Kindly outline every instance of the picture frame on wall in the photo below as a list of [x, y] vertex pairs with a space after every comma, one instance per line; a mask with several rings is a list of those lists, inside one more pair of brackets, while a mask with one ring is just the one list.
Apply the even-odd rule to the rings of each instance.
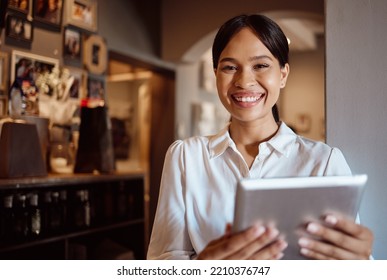
[[68, 67], [66, 68], [70, 71], [70, 75], [74, 77], [74, 80], [72, 85], [70, 89], [69, 97], [73, 100], [77, 102], [80, 102], [80, 100], [86, 98], [87, 84], [87, 73], [85, 70], [73, 67]]
[[65, 21], [66, 23], [91, 32], [97, 32], [97, 2], [92, 0], [66, 0], [66, 17]]
[[105, 73], [107, 68], [107, 62], [108, 56], [106, 40], [102, 37], [97, 35], [91, 35], [84, 39], [84, 51], [83, 49], [84, 64], [85, 68], [92, 74], [100, 75]]
[[83, 49], [83, 42], [81, 30], [68, 26], [64, 28], [63, 35], [63, 57], [65, 64], [74, 66], [78, 67], [82, 67], [83, 55], [82, 57]]
[[7, 116], [7, 100], [6, 96], [0, 95], [0, 119]]
[[28, 48], [31, 44], [33, 40], [33, 23], [26, 18], [22, 16], [9, 14], [7, 17], [6, 30], [7, 43], [9, 43], [13, 45], [17, 45], [21, 47], [26, 47]]
[[8, 92], [8, 54], [3, 52], [0, 52], [0, 118], [5, 117], [7, 114]]
[[47, 72], [51, 72], [54, 67], [59, 67], [59, 60], [54, 58], [48, 57], [43, 56], [29, 53], [15, 50], [13, 50], [11, 58], [11, 72], [10, 80], [12, 84], [17, 77], [23, 79], [28, 79], [28, 78], [33, 80], [37, 74]]
[[8, 54], [3, 52], [0, 52], [0, 96], [2, 95], [6, 96], [7, 94], [8, 75]]
[[8, 9], [13, 11], [27, 15], [29, 14], [30, 6], [30, 0], [8, 0]]
[[87, 98], [90, 99], [106, 100], [106, 83], [105, 76], [101, 76], [90, 74], [88, 75], [87, 84]]
[[62, 24], [63, 14], [63, 8], [64, 0], [33, 0], [33, 16], [37, 26], [48, 30], [60, 32]]

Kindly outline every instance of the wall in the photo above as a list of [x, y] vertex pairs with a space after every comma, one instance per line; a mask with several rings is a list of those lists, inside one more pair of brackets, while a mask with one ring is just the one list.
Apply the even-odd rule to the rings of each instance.
[[360, 212], [361, 221], [374, 231], [375, 237], [373, 256], [377, 259], [387, 259], [387, 227], [385, 226], [387, 217], [387, 174], [385, 170], [387, 165], [387, 129], [386, 125], [387, 115], [386, 105], [387, 101], [387, 58], [386, 54], [387, 44], [385, 29], [387, 25], [387, 2], [383, 0], [375, 0], [371, 1], [363, 0], [354, 1], [348, 0], [326, 0], [326, 86], [327, 142], [332, 145], [340, 147], [345, 155], [354, 173], [365, 173], [369, 174], [369, 180]]
[[[282, 92], [279, 106], [281, 119], [296, 129], [298, 133], [306, 137], [318, 140], [325, 141], [325, 114], [324, 101], [325, 103], [324, 79], [325, 39], [321, 36], [318, 41], [318, 49], [313, 51], [297, 52], [291, 52], [289, 57], [290, 65], [290, 74], [285, 88]], [[299, 117], [300, 114], [306, 115], [310, 117], [311, 123], [310, 129], [303, 131], [303, 125], [302, 121]]]
[[[99, 23], [99, 34], [107, 39], [109, 49], [163, 67], [170, 69], [174, 69], [174, 65], [160, 59], [159, 54], [159, 38], [158, 40], [160, 22], [159, 1], [143, 0], [141, 5], [136, 1], [116, 0], [108, 1], [98, 1]], [[148, 9], [151, 4], [153, 9]], [[150, 13], [154, 17], [149, 17]]]

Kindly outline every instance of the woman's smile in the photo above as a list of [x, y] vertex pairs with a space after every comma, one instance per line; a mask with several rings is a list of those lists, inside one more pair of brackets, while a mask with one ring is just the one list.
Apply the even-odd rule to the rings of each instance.
[[239, 92], [239, 93], [232, 94], [231, 97], [236, 106], [242, 107], [245, 108], [250, 108], [255, 106], [261, 102], [264, 98], [266, 93], [243, 92]]

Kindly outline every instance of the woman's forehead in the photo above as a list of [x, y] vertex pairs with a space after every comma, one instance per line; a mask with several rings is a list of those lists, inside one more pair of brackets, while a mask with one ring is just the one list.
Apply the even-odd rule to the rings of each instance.
[[255, 59], [258, 57], [268, 57], [273, 58], [273, 56], [267, 47], [263, 43], [259, 38], [256, 33], [255, 33], [249, 28], [243, 28], [234, 35], [223, 50], [220, 56], [220, 59], [230, 56], [235, 56], [233, 55], [248, 57], [249, 60]]

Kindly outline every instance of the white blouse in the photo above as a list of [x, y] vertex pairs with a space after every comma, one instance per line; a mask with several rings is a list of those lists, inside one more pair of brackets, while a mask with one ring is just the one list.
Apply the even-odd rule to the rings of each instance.
[[147, 257], [149, 259], [193, 259], [212, 240], [218, 238], [224, 234], [227, 223], [232, 223], [234, 212], [234, 203], [237, 183], [240, 178], [258, 178], [304, 176], [351, 175], [351, 171], [341, 151], [325, 144], [304, 138], [295, 134], [286, 124], [282, 122], [276, 135], [269, 140], [259, 145], [259, 152], [250, 169], [247, 165], [228, 132], [228, 126], [215, 135], [206, 137], [198, 136], [176, 141], [170, 146], [166, 154], [161, 182], [159, 199]]

